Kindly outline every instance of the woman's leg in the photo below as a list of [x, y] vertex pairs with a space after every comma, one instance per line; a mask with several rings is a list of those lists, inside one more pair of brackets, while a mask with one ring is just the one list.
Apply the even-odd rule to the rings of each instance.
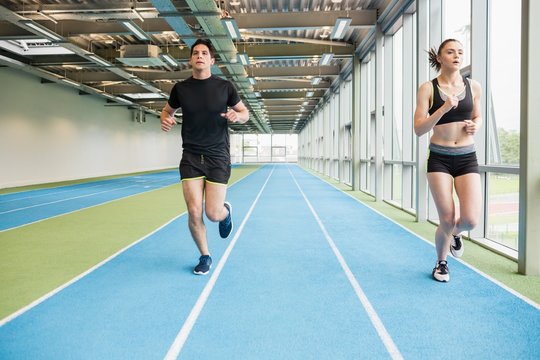
[[470, 173], [455, 177], [454, 184], [459, 201], [459, 219], [456, 220], [455, 228], [452, 232], [456, 235], [464, 231], [470, 231], [477, 225], [481, 213], [482, 201], [480, 175], [477, 173]]
[[437, 256], [438, 260], [446, 260], [450, 245], [452, 232], [455, 226], [455, 206], [453, 196], [453, 179], [451, 175], [443, 172], [429, 172], [427, 177], [431, 193], [438, 211], [439, 219], [439, 225], [436, 231], [435, 237]]

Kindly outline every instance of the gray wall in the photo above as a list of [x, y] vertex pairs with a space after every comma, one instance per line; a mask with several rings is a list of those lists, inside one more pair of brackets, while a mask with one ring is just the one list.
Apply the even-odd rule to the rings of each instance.
[[175, 167], [178, 165], [181, 154], [180, 126], [176, 126], [170, 133], [163, 133], [160, 129], [159, 120], [155, 115], [147, 115], [145, 124], [132, 121], [132, 112], [124, 106], [106, 106], [105, 99], [92, 95], [79, 95], [76, 89], [54, 83], [42, 84], [39, 78], [29, 74], [5, 67], [0, 67], [0, 188], [77, 179]]

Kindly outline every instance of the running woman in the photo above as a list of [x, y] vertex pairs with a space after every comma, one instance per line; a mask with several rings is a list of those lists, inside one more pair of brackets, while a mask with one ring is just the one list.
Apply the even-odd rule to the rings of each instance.
[[[441, 44], [436, 52], [434, 48], [429, 51], [430, 65], [440, 73], [437, 77], [421, 85], [418, 92], [416, 110], [414, 116], [414, 125], [415, 133], [420, 136], [432, 131], [429, 148], [430, 152], [428, 160], [427, 177], [431, 193], [439, 215], [439, 223], [435, 236], [437, 262], [432, 274], [434, 280], [447, 283], [450, 279], [447, 258], [449, 250], [455, 258], [462, 256], [464, 247], [463, 240], [460, 234], [465, 231], [469, 231], [477, 225], [481, 210], [481, 184], [474, 142], [474, 136], [482, 124], [480, 108], [481, 87], [476, 81], [463, 77], [460, 73], [464, 51], [461, 43], [454, 39], [446, 39]], [[459, 209], [454, 202], [454, 188], [459, 200]]]

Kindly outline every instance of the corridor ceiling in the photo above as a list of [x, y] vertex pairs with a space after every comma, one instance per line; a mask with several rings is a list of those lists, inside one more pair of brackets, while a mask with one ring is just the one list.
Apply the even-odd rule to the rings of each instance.
[[[232, 125], [232, 131], [242, 133], [299, 133], [320, 101], [339, 88], [339, 83], [351, 75], [353, 54], [361, 55], [374, 44], [375, 24], [395, 18], [413, 1], [379, 0], [181, 0], [127, 1], [84, 0], [59, 1], [20, 1], [0, 0], [0, 66], [8, 66], [40, 76], [42, 83], [57, 82], [77, 89], [80, 95], [96, 94], [105, 98], [108, 106], [125, 106], [157, 115], [163, 107], [174, 83], [190, 77], [191, 73], [188, 63], [190, 46], [199, 38], [209, 38], [218, 52], [213, 73], [233, 82], [251, 113], [250, 120], [244, 125]], [[234, 38], [228, 30], [239, 29], [240, 37]], [[342, 34], [333, 35], [342, 26]], [[322, 59], [326, 53], [331, 59]]]

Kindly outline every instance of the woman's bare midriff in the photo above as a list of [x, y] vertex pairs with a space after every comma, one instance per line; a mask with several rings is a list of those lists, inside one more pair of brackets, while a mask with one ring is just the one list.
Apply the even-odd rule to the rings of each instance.
[[431, 143], [443, 146], [452, 147], [458, 147], [470, 145], [474, 143], [474, 139], [472, 135], [468, 135], [465, 131], [465, 121], [456, 122], [434, 126], [433, 130], [433, 134], [430, 140]]

